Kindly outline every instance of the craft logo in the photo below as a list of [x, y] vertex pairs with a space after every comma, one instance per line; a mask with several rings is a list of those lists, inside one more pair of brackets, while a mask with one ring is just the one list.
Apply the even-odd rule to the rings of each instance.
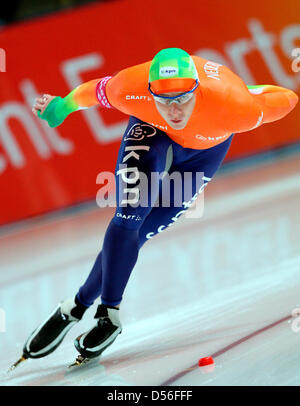
[[4, 49], [0, 48], [0, 72], [6, 72], [6, 53]]

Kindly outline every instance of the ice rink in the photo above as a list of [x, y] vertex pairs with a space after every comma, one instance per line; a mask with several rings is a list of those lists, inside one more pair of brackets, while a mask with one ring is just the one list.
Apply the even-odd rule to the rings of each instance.
[[[72, 341], [94, 324], [93, 316], [97, 303], [88, 311], [84, 319], [70, 331], [61, 345], [55, 352], [44, 358], [26, 361], [10, 374], [5, 372], [21, 355], [24, 342], [30, 333], [45, 319], [61, 300], [74, 295], [85, 280], [101, 247], [106, 226], [112, 215], [111, 209], [102, 209], [88, 204], [71, 210], [0, 228], [0, 329], [0, 385], [35, 386], [52, 386], [185, 385], [300, 385], [300, 317], [292, 317], [292, 312], [300, 311], [300, 159], [299, 146], [292, 153], [279, 155], [275, 158], [258, 160], [248, 165], [227, 165], [220, 171], [204, 192], [204, 216], [199, 219], [188, 219], [183, 216], [172, 226], [148, 242], [143, 248], [126, 290], [120, 312], [123, 332], [97, 363], [71, 371], [66, 367], [78, 356]], [[212, 355], [215, 361], [214, 368], [198, 368], [198, 359]]]

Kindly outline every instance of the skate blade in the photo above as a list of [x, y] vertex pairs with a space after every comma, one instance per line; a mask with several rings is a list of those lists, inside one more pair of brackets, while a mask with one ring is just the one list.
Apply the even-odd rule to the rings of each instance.
[[82, 367], [85, 365], [93, 365], [98, 363], [100, 358], [100, 355], [99, 357], [91, 358], [83, 357], [82, 355], [78, 355], [74, 363], [68, 366], [68, 369], [72, 370], [73, 369], [77, 369], [78, 367]]
[[74, 363], [70, 365], [69, 366], [68, 368], [78, 367], [86, 364], [92, 360], [90, 359], [82, 356], [82, 355], [78, 355]]
[[17, 361], [8, 369], [7, 373], [9, 373], [13, 371], [19, 364], [27, 360], [29, 358], [27, 357], [23, 354], [18, 361]]

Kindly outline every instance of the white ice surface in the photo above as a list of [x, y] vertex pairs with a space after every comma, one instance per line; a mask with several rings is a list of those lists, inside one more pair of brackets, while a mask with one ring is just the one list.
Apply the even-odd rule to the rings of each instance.
[[[71, 330], [59, 348], [52, 354], [42, 359], [25, 361], [10, 375], [5, 371], [21, 355], [23, 343], [29, 334], [56, 306], [59, 301], [74, 294], [85, 279], [101, 246], [106, 226], [110, 220], [111, 212], [96, 209], [62, 217], [43, 219], [0, 230], [0, 318], [0, 385], [44, 385], [48, 386], [165, 385], [300, 385], [300, 334], [297, 319], [290, 316], [293, 309], [300, 308], [300, 211], [300, 156], [295, 156], [245, 169], [218, 175], [206, 189], [204, 217], [200, 219], [180, 219], [177, 223], [146, 244], [142, 250], [127, 287], [120, 312], [123, 331], [112, 346], [105, 351], [101, 359], [92, 365], [71, 372], [66, 367], [78, 356], [72, 342], [76, 336], [91, 327], [96, 303], [87, 313], [85, 318]], [[210, 370], [196, 366], [199, 358], [210, 355], [215, 358], [215, 367]]]

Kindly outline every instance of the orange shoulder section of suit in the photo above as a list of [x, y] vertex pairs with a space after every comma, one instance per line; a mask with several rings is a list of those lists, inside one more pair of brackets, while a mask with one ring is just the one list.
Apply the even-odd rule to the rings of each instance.
[[193, 113], [186, 127], [182, 130], [175, 130], [171, 128], [158, 112], [153, 99], [148, 89], [148, 77], [151, 61], [130, 67], [121, 71], [107, 83], [106, 91], [107, 97], [112, 106], [126, 114], [134, 116], [164, 131], [173, 140], [184, 147], [198, 149], [206, 149], [225, 141], [232, 133], [248, 131], [256, 127], [261, 123], [263, 114], [262, 99], [256, 101], [255, 95], [251, 94], [242, 79], [226, 67], [199, 57], [193, 56], [198, 72], [200, 85], [195, 91], [197, 99]]

